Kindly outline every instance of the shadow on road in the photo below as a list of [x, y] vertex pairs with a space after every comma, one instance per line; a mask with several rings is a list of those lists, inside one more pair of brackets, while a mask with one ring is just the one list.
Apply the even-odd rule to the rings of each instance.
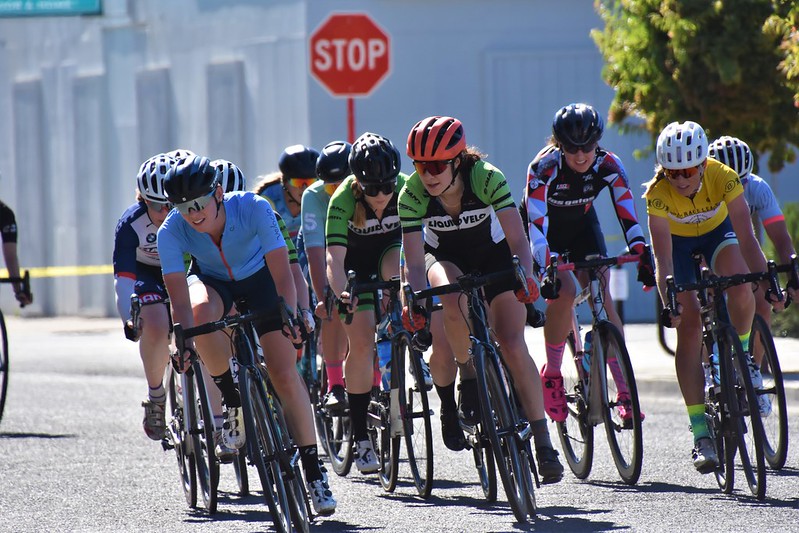
[[76, 438], [77, 434], [55, 434], [39, 433], [17, 432], [0, 432], [0, 439], [61, 439]]

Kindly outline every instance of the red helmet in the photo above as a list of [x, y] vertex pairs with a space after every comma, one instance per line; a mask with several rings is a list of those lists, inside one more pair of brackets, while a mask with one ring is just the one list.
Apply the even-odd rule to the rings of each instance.
[[462, 124], [458, 119], [444, 116], [432, 116], [419, 121], [410, 131], [407, 142], [407, 155], [415, 161], [438, 161], [455, 159], [466, 147], [466, 142]]

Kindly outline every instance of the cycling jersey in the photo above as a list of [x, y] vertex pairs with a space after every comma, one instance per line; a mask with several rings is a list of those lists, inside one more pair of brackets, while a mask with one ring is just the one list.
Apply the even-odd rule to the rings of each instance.
[[[581, 231], [584, 225], [584, 216], [588, 213], [599, 193], [607, 187], [610, 192], [617, 218], [622, 228], [627, 245], [632, 250], [634, 246], [645, 244], [643, 231], [638, 221], [633, 198], [626, 172], [619, 158], [611, 152], [601, 149], [597, 151], [595, 161], [585, 173], [577, 173], [565, 163], [561, 151], [557, 146], [549, 145], [540, 151], [529, 165], [525, 195], [529, 235], [535, 262], [543, 267], [549, 263], [549, 241], [571, 242], [576, 232]], [[559, 253], [567, 250], [552, 250]]]
[[330, 201], [330, 196], [325, 189], [325, 183], [320, 180], [309, 187], [304, 191], [301, 201], [301, 216], [302, 222], [301, 226], [305, 248], [321, 247], [325, 247], [325, 223], [327, 216], [327, 212]]
[[[158, 247], [164, 275], [184, 271], [183, 252], [191, 253], [202, 273], [221, 280], [242, 280], [254, 274], [265, 266], [264, 255], [286, 245], [277, 220], [269, 202], [252, 192], [234, 192], [225, 194], [224, 202], [226, 217], [221, 241], [218, 247], [209, 235], [195, 230], [177, 210], [172, 210], [158, 231]], [[208, 208], [209, 216], [214, 216], [213, 206]]]
[[17, 243], [17, 227], [15, 219], [15, 215], [12, 209], [2, 202], [0, 202], [0, 233], [2, 236], [2, 243]]
[[765, 226], [775, 222], [784, 220], [784, 216], [775, 195], [766, 181], [757, 175], [750, 173], [744, 184], [744, 196], [750, 208], [750, 214], [758, 216], [763, 226]]
[[399, 212], [403, 232], [423, 231], [426, 252], [459, 252], [467, 251], [477, 254], [504, 240], [505, 236], [495, 212], [515, 207], [506, 179], [501, 171], [486, 161], [477, 161], [472, 169], [468, 180], [463, 180], [464, 189], [461, 201], [461, 211], [456, 220], [447, 213], [439, 198], [432, 198], [425, 188], [417, 172], [413, 172], [399, 196]]
[[280, 214], [288, 230], [291, 239], [296, 241], [297, 235], [301, 225], [301, 213], [296, 216], [292, 215], [285, 200], [282, 182], [278, 181], [270, 185], [260, 192], [261, 196], [268, 200], [273, 210]]
[[647, 201], [647, 211], [650, 216], [656, 216], [668, 219], [671, 233], [678, 236], [688, 237], [704, 235], [719, 226], [728, 216], [727, 204], [744, 192], [740, 179], [735, 171], [713, 159], [708, 158], [704, 174], [701, 179], [699, 189], [692, 199], [681, 195], [668, 181], [665, 177], [653, 185], [643, 196]]

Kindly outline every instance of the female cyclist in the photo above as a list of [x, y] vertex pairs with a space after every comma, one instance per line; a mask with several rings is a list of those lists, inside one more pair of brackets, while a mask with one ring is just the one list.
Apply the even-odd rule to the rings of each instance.
[[[606, 246], [593, 203], [601, 191], [607, 187], [612, 197], [616, 213], [629, 249], [639, 254], [647, 250], [642, 230], [638, 222], [633, 199], [624, 167], [617, 156], [599, 147], [604, 128], [603, 119], [591, 105], [579, 103], [562, 107], [555, 115], [552, 127], [553, 135], [548, 145], [542, 149], [529, 165], [525, 198], [530, 243], [537, 266], [541, 270], [550, 263], [550, 254], [567, 254], [570, 261], [581, 261], [591, 254], [607, 255]], [[540, 369], [546, 411], [555, 422], [564, 422], [567, 417], [567, 406], [561, 368], [566, 339], [572, 327], [572, 313], [577, 287], [572, 273], [560, 272], [553, 287], [546, 281], [541, 287], [541, 295], [548, 300], [544, 332], [547, 363]], [[623, 326], [609, 293], [608, 270], [601, 271], [601, 285], [609, 319], [623, 333]], [[651, 287], [655, 285], [650, 257], [642, 258], [638, 272], [638, 280]], [[630, 398], [625, 386], [620, 386], [617, 400], [622, 418], [632, 416], [624, 400]], [[584, 285], [587, 281], [587, 274], [581, 281]]]
[[[274, 312], [276, 317], [255, 322], [261, 345], [268, 348], [267, 364], [275, 389], [285, 408], [291, 431], [297, 442], [314, 510], [321, 514], [329, 514], [335, 511], [336, 502], [323, 478], [318, 461], [313, 416], [307, 392], [295, 366], [296, 356], [292, 344], [281, 332], [282, 322], [278, 314], [278, 297], [282, 297], [290, 308], [296, 308], [297, 296], [284, 239], [269, 203], [255, 194], [244, 192], [224, 194], [218, 180], [218, 174], [207, 158], [197, 156], [171, 168], [163, 182], [167, 197], [176, 206], [159, 229], [158, 249], [161, 257], [165, 283], [171, 300], [173, 319], [187, 327], [220, 319], [229, 311], [235, 299], [245, 298], [252, 312]], [[229, 340], [222, 331], [189, 340], [190, 350], [196, 342], [199, 354], [222, 394], [226, 405], [223, 439], [227, 447], [240, 448], [244, 443], [244, 428], [241, 417], [241, 403], [229, 366]], [[183, 253], [190, 253], [200, 269], [186, 277], [183, 268]], [[177, 354], [178, 364], [185, 364], [185, 354]]]
[[326, 228], [327, 260], [327, 276], [330, 288], [339, 301], [345, 303], [353, 314], [352, 323], [343, 325], [349, 342], [349, 352], [345, 363], [346, 387], [353, 437], [356, 444], [356, 466], [361, 473], [376, 473], [380, 467], [367, 433], [367, 414], [371, 390], [374, 384], [375, 332], [374, 295], [367, 293], [353, 295], [345, 292], [348, 270], [355, 270], [358, 281], [365, 282], [374, 279], [388, 280], [399, 275], [400, 224], [397, 209], [397, 194], [405, 181], [405, 175], [400, 173], [400, 154], [389, 139], [373, 133], [364, 133], [353, 143], [349, 159], [349, 165], [353, 175], [344, 180], [332, 196], [328, 209]]
[[[657, 286], [663, 301], [668, 302], [665, 279], [672, 274], [677, 283], [696, 282], [692, 253], [699, 250], [710, 268], [719, 275], [725, 276], [766, 270], [766, 260], [754, 235], [739, 176], [734, 170], [708, 157], [708, 143], [704, 130], [695, 122], [687, 121], [683, 123], [673, 122], [664, 128], [657, 139], [657, 165], [654, 178], [646, 184], [647, 211], [657, 274]], [[694, 440], [693, 463], [698, 472], [709, 473], [716, 469], [719, 461], [706, 426], [704, 400], [704, 377], [700, 358], [702, 329], [696, 292], [691, 291], [678, 294], [678, 310], [664, 309], [665, 324], [677, 328], [677, 344], [675, 356], [676, 373], [690, 420]], [[749, 337], [755, 309], [754, 295], [749, 285], [738, 285], [727, 290], [730, 320], [738, 333], [745, 350], [749, 350]]]
[[[513, 253], [519, 257], [526, 272], [532, 272], [532, 259], [519, 213], [516, 209], [504, 176], [497, 168], [482, 160], [482, 154], [467, 145], [461, 121], [451, 117], [433, 116], [421, 120], [411, 129], [407, 143], [407, 153], [414, 162], [415, 170], [400, 193], [399, 200], [406, 280], [413, 287], [440, 286], [454, 282], [462, 273], [476, 271], [486, 274], [510, 268]], [[540, 473], [544, 483], [554, 483], [562, 478], [563, 468], [551, 443], [544, 414], [540, 381], [535, 379], [537, 368], [528, 351], [524, 336], [526, 313], [523, 303], [532, 303], [538, 296], [538, 286], [528, 277], [528, 297], [520, 290], [514, 295], [514, 281], [485, 287], [485, 295], [489, 308], [489, 319], [501, 346], [526, 416], [531, 421]], [[454, 399], [454, 375], [442, 376], [436, 358], [449, 352], [433, 350], [430, 365], [442, 404], [442, 423], [455, 428], [458, 423], [458, 410], [464, 423], [473, 425], [479, 417], [476, 380], [469, 356], [469, 327], [464, 318], [467, 312], [462, 298], [455, 294], [441, 297], [446, 334], [461, 373], [460, 406], [456, 407]], [[426, 320], [407, 308], [403, 310], [409, 329], [418, 329]]]

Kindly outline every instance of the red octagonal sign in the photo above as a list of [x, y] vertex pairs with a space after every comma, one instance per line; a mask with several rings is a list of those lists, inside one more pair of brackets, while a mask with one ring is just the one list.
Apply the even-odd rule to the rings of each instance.
[[313, 33], [310, 38], [310, 66], [312, 75], [335, 96], [367, 96], [390, 73], [390, 36], [366, 14], [332, 14]]

